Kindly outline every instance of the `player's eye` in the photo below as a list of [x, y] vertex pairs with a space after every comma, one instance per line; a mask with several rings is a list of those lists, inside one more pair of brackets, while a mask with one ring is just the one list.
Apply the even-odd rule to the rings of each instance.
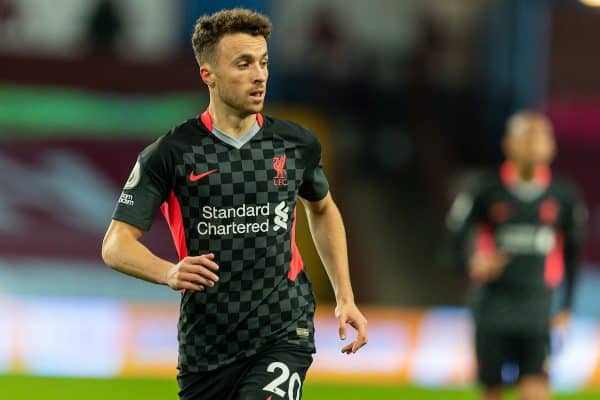
[[239, 69], [244, 69], [248, 68], [249, 64], [246, 62], [241, 62], [243, 63], [239, 63], [238, 66]]
[[264, 68], [266, 68], [267, 67], [269, 63], [268, 64], [268, 60], [265, 60], [261, 62], [261, 66]]

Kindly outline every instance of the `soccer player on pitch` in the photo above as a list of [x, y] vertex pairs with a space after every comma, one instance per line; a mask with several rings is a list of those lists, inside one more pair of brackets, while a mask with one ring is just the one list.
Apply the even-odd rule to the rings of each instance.
[[[551, 124], [547, 118], [535, 112], [524, 111], [516, 114], [509, 119], [503, 145], [507, 159], [498, 172], [482, 178], [475, 193], [462, 193], [455, 200], [447, 219], [450, 236], [448, 251], [453, 264], [466, 266], [472, 283], [470, 303], [475, 324], [475, 350], [478, 363], [478, 375], [483, 388], [482, 400], [496, 400], [501, 398], [503, 382], [502, 368], [508, 360], [519, 366], [518, 393], [521, 400], [550, 400], [550, 389], [547, 373], [551, 325], [564, 327], [569, 321], [586, 211], [577, 191], [572, 185], [563, 179], [553, 176], [549, 167], [555, 153], [555, 144]], [[552, 319], [551, 308], [553, 290], [564, 278], [565, 292], [559, 313]], [[469, 232], [475, 230], [474, 247], [470, 252], [465, 245]]]
[[[313, 134], [297, 124], [262, 115], [268, 75], [267, 41], [271, 31], [271, 22], [265, 15], [243, 9], [233, 9], [201, 17], [196, 23], [192, 41], [202, 80], [209, 87], [210, 103], [206, 111], [174, 128], [141, 152], [121, 195], [103, 243], [102, 256], [107, 264], [120, 272], [182, 291], [178, 329], [179, 351], [178, 369], [179, 397], [186, 400], [233, 399], [253, 400], [300, 399], [303, 381], [315, 350], [313, 321], [315, 300], [295, 242], [295, 212], [298, 195], [305, 206], [313, 239], [325, 266], [336, 296], [340, 338], [345, 340], [347, 323], [358, 331], [356, 339], [342, 348], [343, 353], [354, 353], [367, 343], [367, 322], [355, 304], [349, 274], [344, 226], [321, 166], [321, 146]], [[180, 259], [176, 265], [156, 256], [139, 241], [160, 208], [169, 225]]]

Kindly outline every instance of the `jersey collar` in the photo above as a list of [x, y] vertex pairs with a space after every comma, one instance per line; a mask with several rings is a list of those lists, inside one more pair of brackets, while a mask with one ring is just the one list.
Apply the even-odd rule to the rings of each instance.
[[[207, 128], [209, 132], [213, 133], [214, 124], [212, 118], [207, 108], [202, 114], [201, 114], [199, 118], [202, 124]], [[254, 115], [256, 115], [256, 121], [258, 125], [258, 126], [262, 128], [264, 121], [263, 116], [260, 112]]]
[[[509, 161], [505, 161], [500, 168], [500, 176], [503, 183], [507, 186], [513, 186], [520, 183], [519, 175], [517, 166], [513, 163]], [[536, 167], [534, 172], [533, 183], [541, 189], [545, 189], [550, 184], [552, 177], [552, 172], [548, 166], [541, 165]]]

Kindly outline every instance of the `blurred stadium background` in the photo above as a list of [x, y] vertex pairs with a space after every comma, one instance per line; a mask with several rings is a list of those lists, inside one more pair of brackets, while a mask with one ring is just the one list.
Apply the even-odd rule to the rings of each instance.
[[[574, 320], [551, 364], [552, 384], [566, 399], [600, 398], [600, 207], [600, 187], [596, 182], [600, 163], [600, 53], [595, 51], [600, 33], [600, 13], [591, 0], [252, 0], [248, 1], [154, 0], [0, 0], [0, 399], [96, 399], [175, 399], [177, 293], [112, 272], [100, 261], [100, 244], [118, 194], [140, 149], [179, 122], [204, 110], [208, 95], [199, 78], [188, 38], [198, 15], [240, 5], [267, 13], [274, 21], [267, 113], [292, 119], [314, 129], [324, 142], [326, 169], [347, 225], [353, 280], [358, 301], [365, 305], [370, 324], [370, 343], [364, 351], [350, 358], [340, 355], [329, 287], [305, 229], [299, 243], [320, 301], [317, 328], [318, 354], [305, 386], [307, 399], [401, 398], [420, 399], [473, 399], [474, 363], [470, 344], [471, 326], [463, 304], [466, 281], [440, 266], [437, 257], [445, 213], [457, 188], [475, 174], [499, 164], [504, 120], [511, 112], [524, 107], [542, 107], [554, 122], [559, 144], [558, 171], [569, 175], [582, 187], [590, 212], [583, 270], [579, 280]], [[145, 240], [160, 256], [176, 259], [166, 224], [159, 218]]]

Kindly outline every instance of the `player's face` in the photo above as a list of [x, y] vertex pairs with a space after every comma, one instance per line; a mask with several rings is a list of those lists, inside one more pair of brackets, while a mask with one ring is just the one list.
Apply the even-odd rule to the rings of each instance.
[[263, 36], [254, 36], [242, 33], [224, 35], [219, 42], [216, 50], [215, 83], [214, 92], [225, 105], [237, 111], [243, 116], [260, 112], [263, 108], [268, 76], [268, 64], [267, 43]]
[[508, 158], [518, 163], [528, 165], [549, 164], [555, 156], [555, 141], [548, 122], [540, 119], [525, 119], [515, 126], [512, 131], [507, 134], [505, 145], [506, 154]]

